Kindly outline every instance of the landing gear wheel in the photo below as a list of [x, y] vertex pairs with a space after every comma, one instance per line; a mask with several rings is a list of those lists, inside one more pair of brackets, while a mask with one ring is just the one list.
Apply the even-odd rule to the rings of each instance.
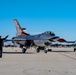
[[53, 49], [48, 49], [49, 52], [53, 51], [51, 50]]
[[47, 50], [44, 50], [45, 53], [47, 53]]
[[22, 50], [22, 53], [25, 53], [26, 51], [26, 49], [24, 47]]
[[36, 51], [38, 54], [40, 51], [40, 49], [38, 47]]
[[76, 50], [76, 48], [74, 48], [74, 53]]

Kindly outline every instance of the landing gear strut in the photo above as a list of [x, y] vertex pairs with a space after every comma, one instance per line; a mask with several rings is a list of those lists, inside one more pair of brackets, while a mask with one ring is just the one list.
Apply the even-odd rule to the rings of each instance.
[[49, 50], [44, 50], [44, 53], [47, 53], [48, 51]]
[[26, 52], [26, 48], [23, 48], [22, 51], [22, 53], [25, 53]]
[[40, 47], [38, 47], [36, 51], [38, 54], [40, 51]]
[[53, 49], [48, 49], [49, 52], [53, 51], [51, 50]]
[[44, 47], [38, 47], [36, 50], [37, 54], [38, 52], [39, 54], [40, 50], [44, 50], [44, 53], [47, 53], [49, 51]]

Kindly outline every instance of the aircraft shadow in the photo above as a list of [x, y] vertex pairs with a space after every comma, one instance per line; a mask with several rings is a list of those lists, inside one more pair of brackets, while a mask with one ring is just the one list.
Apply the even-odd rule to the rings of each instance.
[[75, 52], [73, 51], [48, 51], [51, 52]]
[[28, 52], [24, 53], [20, 52], [3, 52], [3, 54], [37, 54], [33, 52]]

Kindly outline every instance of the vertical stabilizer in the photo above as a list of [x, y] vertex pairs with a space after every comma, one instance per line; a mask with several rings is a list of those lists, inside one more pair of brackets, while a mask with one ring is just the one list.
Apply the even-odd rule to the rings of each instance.
[[30, 35], [28, 34], [25, 32], [24, 32], [19, 23], [16, 18], [15, 20], [14, 18], [14, 22], [16, 26], [17, 34], [16, 33], [17, 36], [24, 35]]

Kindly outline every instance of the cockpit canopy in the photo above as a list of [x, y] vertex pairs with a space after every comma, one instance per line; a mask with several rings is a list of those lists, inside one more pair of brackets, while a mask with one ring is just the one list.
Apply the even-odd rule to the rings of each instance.
[[47, 31], [43, 33], [47, 35], [55, 36], [55, 34], [54, 33], [50, 31]]

